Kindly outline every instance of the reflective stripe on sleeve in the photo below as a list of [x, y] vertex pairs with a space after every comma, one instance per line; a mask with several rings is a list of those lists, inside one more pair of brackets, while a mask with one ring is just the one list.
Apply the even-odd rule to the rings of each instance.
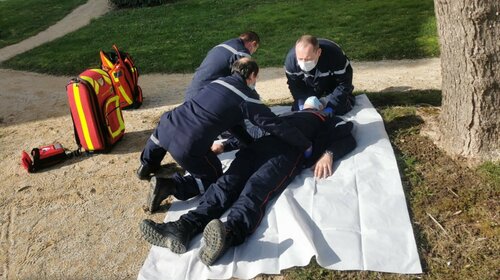
[[245, 57], [252, 57], [248, 54], [243, 52], [238, 52], [237, 50], [230, 46], [226, 44], [220, 44], [215, 47], [222, 47], [232, 52], [233, 54]]
[[286, 67], [285, 70], [286, 74], [299, 76], [300, 75], [304, 74], [305, 73], [301, 71], [299, 72], [291, 72], [287, 70], [286, 71]]
[[201, 179], [197, 178], [194, 178], [196, 182], [200, 192], [200, 194], [204, 194], [205, 190], [202, 182]]
[[336, 127], [347, 124], [347, 122], [345, 121], [341, 121], [339, 122], [334, 126]]
[[[304, 75], [307, 77], [309, 76], [313, 76], [313, 75], [306, 73], [302, 71], [298, 72], [291, 72], [285, 69], [286, 74], [291, 75], [297, 76]], [[333, 74], [340, 75], [345, 73], [347, 68], [350, 64], [350, 60], [346, 59], [346, 63], [343, 69], [339, 70], [333, 72]], [[330, 76], [332, 72], [328, 71], [328, 72], [321, 72], [317, 75], [320, 77]]]
[[346, 70], [347, 66], [349, 66], [350, 62], [347, 58], [346, 60], [346, 63], [343, 69], [336, 71], [333, 72], [333, 73], [338, 75], [343, 74], [347, 71]]
[[216, 83], [221, 85], [227, 88], [239, 96], [246, 101], [258, 104], [263, 104], [263, 102], [257, 99], [251, 98], [247, 96], [242, 92], [235, 87], [221, 80], [216, 80], [212, 82], [215, 83]]
[[154, 135], [153, 133], [150, 137], [150, 140], [155, 144], [158, 146], [162, 146], [160, 144], [160, 142]]

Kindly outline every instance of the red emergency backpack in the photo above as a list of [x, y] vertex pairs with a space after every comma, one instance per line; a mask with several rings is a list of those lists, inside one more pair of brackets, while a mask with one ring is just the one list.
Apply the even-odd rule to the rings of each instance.
[[29, 172], [36, 172], [42, 169], [52, 166], [65, 160], [82, 154], [82, 149], [87, 152], [99, 152], [104, 153], [109, 152], [113, 145], [117, 142], [124, 136], [125, 128], [122, 113], [120, 106], [120, 97], [114, 92], [111, 80], [107, 72], [101, 69], [88, 69], [80, 74], [78, 78], [71, 79], [66, 87], [69, 106], [74, 127], [74, 134], [78, 149], [71, 152], [67, 151], [61, 144], [57, 143], [32, 149], [30, 155], [24, 150], [21, 155], [21, 165]]
[[119, 51], [115, 44], [113, 47], [114, 51], [108, 52], [100, 51], [101, 64], [101, 68], [108, 73], [111, 78], [114, 90], [120, 98], [120, 107], [123, 109], [135, 109], [140, 107], [143, 101], [142, 89], [138, 84], [138, 79], [139, 75], [137, 67], [135, 66], [132, 58], [128, 53]]
[[106, 72], [100, 69], [88, 69], [80, 74], [78, 78], [70, 80], [67, 86], [67, 91], [68, 101], [75, 130], [75, 139], [79, 147], [89, 152], [108, 152], [114, 144], [124, 136], [125, 128], [122, 113], [120, 106], [120, 97], [114, 93], [110, 77]]

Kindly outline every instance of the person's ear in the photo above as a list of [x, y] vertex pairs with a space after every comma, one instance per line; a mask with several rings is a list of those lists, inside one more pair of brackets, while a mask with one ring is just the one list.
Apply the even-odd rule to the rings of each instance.
[[258, 45], [256, 41], [252, 41], [251, 45], [252, 47], [252, 54], [256, 52], [258, 48]]
[[317, 53], [317, 58], [319, 58], [321, 54], [322, 50], [321, 48], [318, 48]]
[[252, 82], [256, 82], [257, 78], [257, 76], [255, 72], [253, 72], [250, 76]]

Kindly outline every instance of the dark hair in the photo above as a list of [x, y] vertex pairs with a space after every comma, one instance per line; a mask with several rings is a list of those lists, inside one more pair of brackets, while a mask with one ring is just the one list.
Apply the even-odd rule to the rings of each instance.
[[319, 43], [318, 39], [314, 36], [310, 35], [303, 35], [296, 41], [296, 45], [300, 43], [310, 44], [314, 46], [314, 50], [317, 50], [319, 47]]
[[231, 71], [234, 75], [234, 73], [238, 73], [244, 80], [248, 79], [254, 72], [257, 76], [259, 72], [259, 67], [255, 60], [247, 57], [244, 57], [234, 62], [232, 66]]
[[240, 34], [239, 38], [245, 42], [251, 42], [255, 41], [258, 44], [260, 44], [260, 39], [257, 33], [256, 33], [252, 31], [248, 31], [241, 34]]

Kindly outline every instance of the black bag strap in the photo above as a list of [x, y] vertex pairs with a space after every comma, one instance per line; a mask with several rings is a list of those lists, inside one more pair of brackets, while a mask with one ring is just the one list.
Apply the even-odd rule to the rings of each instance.
[[78, 136], [75, 123], [74, 119], [71, 113], [71, 110], [70, 113], [73, 125], [74, 131], [74, 135], [75, 141], [78, 147], [78, 149], [81, 149], [81, 143]]

